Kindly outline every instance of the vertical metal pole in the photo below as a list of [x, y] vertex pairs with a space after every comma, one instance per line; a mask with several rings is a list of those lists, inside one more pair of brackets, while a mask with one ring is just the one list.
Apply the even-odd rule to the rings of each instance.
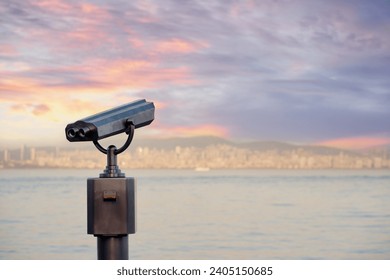
[[[97, 250], [98, 260], [128, 260], [129, 256], [128, 249], [128, 235], [107, 236], [97, 235]], [[107, 178], [124, 177], [124, 174], [120, 172], [120, 170], [117, 165], [116, 146], [112, 145], [107, 148], [107, 163], [106, 170], [99, 176], [102, 178]]]
[[99, 260], [128, 260], [129, 256], [128, 251], [128, 234], [123, 236], [97, 236], [98, 259]]

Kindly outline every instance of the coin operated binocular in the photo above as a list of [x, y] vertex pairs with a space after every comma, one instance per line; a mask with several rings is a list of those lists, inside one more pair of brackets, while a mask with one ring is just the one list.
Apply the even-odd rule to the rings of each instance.
[[[136, 230], [136, 182], [135, 178], [127, 177], [122, 173], [117, 164], [117, 156], [128, 148], [132, 141], [135, 129], [148, 125], [154, 120], [154, 112], [155, 108], [153, 103], [142, 99], [96, 114], [67, 125], [65, 129], [66, 138], [71, 142], [88, 141], [92, 141], [98, 150], [107, 155], [107, 165], [105, 170], [100, 174], [99, 178], [88, 178], [87, 183], [87, 232], [97, 237], [97, 251], [98, 259], [128, 259], [128, 234], [134, 234]], [[98, 140], [112, 136], [121, 133], [126, 133], [128, 136], [124, 145], [118, 150], [113, 144], [106, 149], [99, 144]]]

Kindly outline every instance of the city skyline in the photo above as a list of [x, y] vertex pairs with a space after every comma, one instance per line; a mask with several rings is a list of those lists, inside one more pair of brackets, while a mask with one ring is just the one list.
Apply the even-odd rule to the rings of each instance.
[[151, 125], [136, 132], [136, 137], [162, 138], [180, 136], [212, 135], [235, 140], [266, 140], [321, 145], [344, 148], [366, 148], [390, 144], [390, 94], [389, 67], [390, 38], [387, 34], [390, 26], [390, 2], [385, 0], [367, 1], [363, 0], [235, 1], [157, 1], [43, 0], [4, 1], [0, 5], [0, 123], [2, 128], [0, 147], [18, 147], [22, 144], [66, 146], [64, 129], [67, 124], [100, 111], [141, 98], [154, 102], [156, 106], [156, 119]]
[[[193, 169], [203, 171], [211, 169], [390, 169], [390, 147], [385, 147], [363, 151], [354, 151], [331, 148], [320, 146], [303, 146], [274, 142], [259, 142], [237, 143], [214, 137], [201, 137], [186, 141], [176, 139], [168, 140], [163, 143], [154, 141], [136, 143], [129, 149], [118, 157], [118, 163], [121, 168], [128, 169], [138, 168], [145, 169]], [[17, 149], [0, 149], [0, 168], [80, 168], [99, 169], [105, 166], [107, 157], [90, 146], [86, 149], [75, 146], [65, 148], [55, 147], [36, 147], [23, 145]]]

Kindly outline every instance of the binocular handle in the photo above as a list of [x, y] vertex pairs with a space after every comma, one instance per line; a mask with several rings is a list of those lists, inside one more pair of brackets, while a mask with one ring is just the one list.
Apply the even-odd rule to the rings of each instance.
[[[128, 137], [126, 141], [122, 147], [118, 149], [117, 150], [115, 146], [114, 154], [116, 155], [121, 153], [127, 149], [131, 143], [133, 139], [135, 127], [133, 123], [128, 121], [126, 123], [127, 127], [125, 132], [128, 134]], [[105, 154], [108, 154], [108, 149], [106, 149], [99, 144], [101, 143], [98, 143], [98, 140], [93, 140], [93, 142], [96, 148], [101, 152]]]

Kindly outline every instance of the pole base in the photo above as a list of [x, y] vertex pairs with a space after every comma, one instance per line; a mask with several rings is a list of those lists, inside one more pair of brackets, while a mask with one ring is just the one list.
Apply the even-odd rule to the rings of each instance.
[[124, 235], [122, 236], [97, 236], [97, 250], [98, 260], [129, 260], [128, 247], [128, 235]]

